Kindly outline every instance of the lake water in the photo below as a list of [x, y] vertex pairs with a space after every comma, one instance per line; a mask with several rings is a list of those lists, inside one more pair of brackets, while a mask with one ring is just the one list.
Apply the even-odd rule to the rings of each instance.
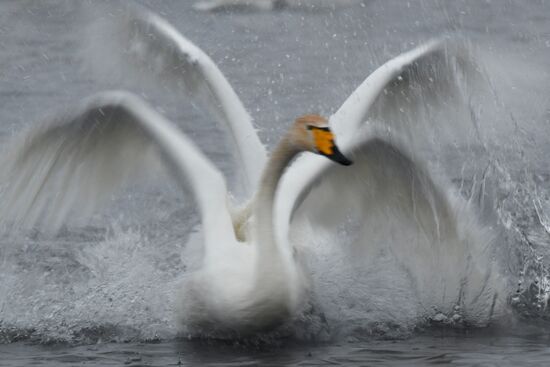
[[[245, 341], [187, 340], [174, 323], [173, 290], [194, 260], [185, 256], [201, 237], [196, 210], [167, 177], [151, 174], [125, 188], [87, 223], [72, 219], [56, 236], [39, 233], [2, 233], [0, 244], [0, 366], [121, 365], [293, 365], [306, 366], [329, 365], [423, 365], [438, 364], [492, 366], [547, 365], [550, 360], [548, 321], [550, 218], [550, 173], [547, 160], [550, 137], [550, 4], [545, 0], [462, 1], [304, 1], [273, 12], [240, 9], [226, 12], [203, 13], [193, 10], [191, 1], [138, 2], [169, 20], [173, 25], [214, 59], [253, 116], [262, 140], [271, 148], [294, 117], [306, 112], [333, 113], [364, 78], [387, 59], [441, 34], [468, 40], [489, 82], [488, 93], [470, 96], [467, 118], [452, 116], [431, 127], [420, 121], [414, 130], [416, 152], [438, 174], [448, 178], [448, 185], [469, 198], [471, 187], [491, 165], [492, 214], [481, 213], [479, 219], [500, 234], [490, 253], [501, 288], [496, 297], [498, 316], [475, 317], [476, 322], [450, 322], [455, 314], [465, 321], [468, 315], [454, 305], [436, 306], [430, 302], [442, 289], [411, 290], [402, 288], [393, 268], [365, 271], [346, 278], [346, 265], [317, 256], [311, 262], [317, 302], [327, 320], [321, 327], [308, 318], [293, 326], [281, 337], [271, 335]], [[86, 67], [84, 48], [94, 18], [117, 19], [127, 2], [5, 0], [0, 3], [0, 134], [3, 144], [20, 131], [98, 91], [115, 88], [132, 90], [150, 101], [154, 107], [179, 124], [236, 185], [233, 162], [226, 154], [229, 148], [219, 128], [187, 100], [159, 82], [138, 85], [121, 71], [120, 78], [103, 78]], [[444, 284], [449, 275], [440, 269], [432, 274]]]

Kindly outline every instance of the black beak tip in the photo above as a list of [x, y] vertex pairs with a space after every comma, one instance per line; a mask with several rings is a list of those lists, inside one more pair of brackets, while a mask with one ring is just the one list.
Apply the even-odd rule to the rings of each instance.
[[333, 154], [327, 156], [327, 157], [335, 162], [345, 166], [349, 166], [353, 164], [353, 162], [343, 155], [339, 150], [335, 148], [333, 152]]
[[353, 164], [353, 161], [350, 160], [344, 157], [345, 159], [341, 161], [337, 162], [345, 166], [349, 166]]

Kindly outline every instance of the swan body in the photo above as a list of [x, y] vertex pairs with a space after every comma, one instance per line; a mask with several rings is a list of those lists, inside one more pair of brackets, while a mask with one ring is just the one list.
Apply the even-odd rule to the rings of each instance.
[[[421, 203], [419, 220], [411, 224], [421, 235], [437, 242], [456, 229], [449, 196], [441, 189], [421, 163], [412, 158], [405, 139], [397, 132], [388, 135], [389, 118], [400, 121], [394, 112], [404, 106], [410, 118], [418, 106], [453, 95], [457, 72], [469, 61], [462, 51], [449, 49], [442, 40], [429, 42], [388, 61], [367, 78], [328, 121], [316, 115], [307, 115], [298, 119], [274, 151], [269, 161], [248, 114], [230, 85], [211, 59], [161, 18], [148, 12], [133, 12], [125, 19], [117, 19], [116, 33], [98, 44], [111, 48], [115, 59], [137, 72], [172, 81], [173, 87], [200, 101], [229, 131], [236, 144], [237, 155], [243, 168], [248, 198], [240, 208], [233, 207], [224, 176], [179, 129], [137, 96], [123, 91], [104, 92], [85, 100], [66, 113], [39, 127], [33, 127], [7, 147], [1, 180], [2, 207], [0, 217], [4, 221], [31, 226], [40, 224], [56, 230], [75, 209], [88, 214], [121, 183], [153, 159], [163, 162], [169, 173], [185, 191], [190, 191], [199, 209], [204, 235], [204, 253], [200, 270], [187, 275], [180, 293], [180, 316], [187, 327], [208, 333], [220, 330], [240, 335], [274, 327], [295, 315], [303, 304], [308, 284], [307, 275], [295, 258], [296, 245], [289, 243], [290, 226], [310, 194], [318, 184], [334, 183], [342, 187], [341, 192], [321, 198], [322, 205], [337, 207], [383, 186], [383, 182], [399, 177], [392, 186], [406, 202]], [[355, 166], [339, 170], [320, 154], [345, 165], [350, 163], [343, 155], [355, 156]], [[345, 184], [354, 174], [365, 182], [375, 182], [372, 188]], [[93, 57], [95, 67], [105, 70], [113, 66]], [[392, 195], [388, 193], [375, 198], [380, 206]], [[318, 154], [304, 154], [292, 161], [303, 150]], [[448, 225], [441, 231], [440, 218]], [[369, 165], [385, 168], [369, 170]], [[148, 58], [157, 60], [149, 67]], [[334, 135], [338, 141], [339, 151], [334, 144]]]
[[243, 246], [232, 238], [215, 252], [205, 254], [205, 267], [191, 276], [191, 280], [186, 283], [181, 303], [191, 305], [185, 307], [181, 314], [187, 326], [198, 324], [203, 331], [210, 325], [216, 325], [215, 330], [233, 331], [240, 334], [270, 328], [285, 321], [296, 313], [303, 301], [306, 284], [304, 275], [294, 259], [288, 241], [279, 241], [273, 228], [273, 207], [278, 183], [286, 168], [295, 156], [304, 150], [323, 155], [343, 165], [352, 164], [339, 151], [325, 119], [317, 115], [307, 115], [297, 119], [294, 125], [274, 150], [263, 173], [253, 210], [255, 227], [252, 236], [253, 247]]

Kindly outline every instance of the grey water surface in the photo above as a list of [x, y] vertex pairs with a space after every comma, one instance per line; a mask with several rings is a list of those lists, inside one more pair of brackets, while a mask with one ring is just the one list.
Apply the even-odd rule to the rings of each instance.
[[[0, 366], [215, 365], [366, 366], [443, 364], [489, 366], [546, 365], [550, 363], [548, 298], [550, 294], [550, 173], [548, 162], [550, 135], [550, 2], [543, 0], [419, 0], [297, 1], [275, 11], [260, 11], [243, 8], [212, 13], [196, 12], [190, 0], [138, 1], [143, 6], [163, 16], [216, 61], [252, 115], [262, 140], [270, 149], [296, 116], [313, 111], [330, 116], [370, 72], [387, 60], [432, 38], [447, 36], [462, 39], [477, 56], [487, 92], [469, 95], [465, 121], [452, 116], [430, 126], [420, 123], [410, 128], [419, 139], [415, 151], [464, 198], [470, 198], [483, 180], [493, 200], [489, 215], [480, 206], [478, 219], [499, 234], [490, 256], [505, 290], [498, 292], [499, 318], [488, 317], [472, 327], [458, 304], [442, 310], [424, 302], [435, 288], [419, 295], [409, 290], [389, 292], [396, 281], [390, 274], [374, 290], [361, 284], [360, 276], [346, 277], [319, 258], [311, 263], [318, 303], [328, 321], [320, 327], [307, 317], [288, 331], [255, 340], [235, 341], [187, 340], [174, 320], [174, 291], [180, 279], [196, 262], [196, 247], [200, 242], [200, 226], [195, 208], [167, 175], [145, 172], [142, 179], [126, 186], [86, 223], [74, 218], [55, 234], [36, 232], [12, 233], [5, 228], [0, 235]], [[230, 185], [239, 185], [223, 130], [182, 95], [161, 84], [142, 85], [126, 78], [103, 78], [86, 65], [85, 45], [95, 18], [117, 19], [129, 1], [5, 0], [0, 3], [0, 140], [3, 147], [18, 133], [45, 120], [87, 96], [106, 89], [130, 89], [150, 101], [155, 108], [178, 124], [229, 178]]]

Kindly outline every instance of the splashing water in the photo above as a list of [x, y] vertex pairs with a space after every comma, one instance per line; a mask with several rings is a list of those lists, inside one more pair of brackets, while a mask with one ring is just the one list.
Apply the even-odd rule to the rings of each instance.
[[[458, 192], [452, 208], [458, 224], [457, 241], [434, 248], [429, 240], [411, 238], [409, 228], [397, 226], [411, 221], [399, 216], [398, 206], [374, 207], [368, 196], [345, 213], [345, 221], [333, 231], [318, 230], [316, 218], [302, 218], [305, 224], [293, 233], [294, 242], [300, 243], [301, 257], [310, 270], [312, 301], [309, 309], [282, 332], [306, 339], [392, 337], [405, 337], [419, 328], [434, 326], [467, 328], [498, 324], [512, 315], [537, 322], [548, 319], [548, 299], [550, 292], [550, 271], [548, 267], [550, 218], [549, 179], [544, 164], [542, 145], [548, 137], [539, 119], [530, 125], [528, 107], [519, 107], [509, 87], [523, 80], [530, 88], [543, 73], [534, 68], [520, 75], [516, 70], [525, 70], [524, 62], [480, 52], [478, 56], [490, 91], [473, 90], [462, 80], [462, 106], [450, 106], [443, 115], [432, 116], [423, 114], [402, 126], [392, 126], [412, 139], [412, 155], [423, 162], [446, 190]], [[0, 250], [0, 339], [6, 342], [30, 338], [34, 340], [80, 342], [169, 339], [179, 335], [174, 313], [175, 292], [183, 275], [197, 266], [200, 258], [200, 231], [194, 210], [182, 204], [182, 199], [164, 186], [157, 195], [155, 188], [122, 200], [115, 207], [131, 218], [122, 218], [109, 212], [99, 217], [93, 226], [82, 227], [70, 223], [55, 237], [32, 233], [3, 235]], [[302, 105], [316, 107], [312, 101], [283, 101], [278, 109], [293, 111]], [[266, 140], [277, 141], [277, 128], [261, 121]], [[379, 55], [380, 47], [373, 47], [365, 59], [372, 60], [373, 66], [390, 53]], [[239, 65], [232, 66], [224, 63], [234, 79], [245, 78]], [[196, 139], [208, 146], [216, 145], [209, 131]], [[350, 90], [361, 80], [353, 74]], [[264, 105], [262, 118], [273, 111]], [[326, 54], [315, 54], [316, 58], [331, 60]], [[218, 160], [227, 166], [224, 156], [220, 152]], [[408, 48], [400, 44], [392, 47], [400, 50]], [[157, 196], [165, 196], [163, 203], [157, 202]], [[311, 96], [309, 88], [303, 95]]]

